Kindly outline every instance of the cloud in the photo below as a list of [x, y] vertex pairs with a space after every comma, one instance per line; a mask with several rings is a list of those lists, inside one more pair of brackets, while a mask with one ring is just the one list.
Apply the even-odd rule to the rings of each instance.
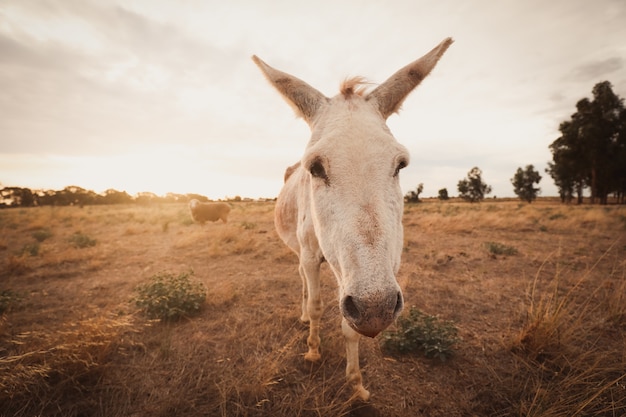
[[[56, 152], [61, 146], [70, 154], [88, 152], [102, 154], [121, 152], [129, 145], [165, 143], [184, 138], [193, 142], [201, 140], [201, 132], [225, 133], [217, 127], [226, 119], [224, 110], [228, 104], [214, 98], [224, 95], [221, 86], [233, 85], [237, 70], [232, 63], [242, 59], [236, 50], [221, 51], [202, 40], [192, 39], [172, 25], [158, 22], [120, 7], [106, 7], [87, 2], [69, 2], [63, 7], [26, 4], [31, 23], [17, 28], [9, 25], [0, 31], [0, 92], [6, 99], [0, 101], [0, 111], [3, 115], [0, 128], [3, 132], [3, 152]], [[92, 41], [90, 49], [73, 40], [86, 32], [73, 33], [66, 28], [86, 27]], [[39, 30], [36, 23], [45, 20], [59, 24], [46, 23], [46, 30]], [[201, 111], [205, 120], [198, 121]], [[15, 17], [20, 22], [25, 17]]]
[[[278, 173], [275, 181], [280, 186], [283, 168], [299, 159], [309, 136], [308, 126], [294, 115], [251, 62], [250, 55], [257, 54], [273, 66], [301, 78], [328, 95], [334, 95], [342, 78], [361, 74], [378, 83], [449, 35], [456, 41], [431, 76], [406, 100], [402, 113], [387, 122], [399, 141], [410, 147], [415, 163], [406, 170], [407, 185], [411, 190], [419, 179], [428, 188], [443, 185], [442, 177], [451, 174], [449, 190], [476, 164], [492, 179], [503, 177], [505, 190], [511, 189], [507, 181], [518, 166], [545, 161], [550, 157], [547, 147], [556, 136], [559, 121], [570, 115], [578, 99], [589, 94], [598, 77], [610, 77], [617, 93], [624, 97], [626, 52], [623, 47], [625, 10], [623, 0], [589, 3], [583, 0], [567, 0], [494, 3], [480, 0], [468, 5], [450, 0], [438, 2], [391, 0], [387, 3], [321, 0], [308, 10], [298, 2], [275, 0], [270, 8], [262, 2], [243, 0], [220, 2], [196, 0], [173, 2], [150, 0], [10, 0], [0, 3], [0, 121], [1, 153], [66, 157], [69, 165], [80, 159], [117, 161], [127, 173], [143, 157], [146, 168], [170, 157], [172, 164], [206, 172], [207, 177], [251, 178]], [[430, 178], [426, 181], [418, 165], [421, 152]], [[184, 147], [185, 152], [167, 151], [172, 143]], [[238, 194], [258, 192], [256, 188], [244, 188]], [[60, 164], [50, 166], [50, 177]]]
[[586, 63], [574, 69], [573, 76], [576, 81], [584, 82], [599, 81], [607, 78], [612, 74], [624, 68], [624, 58], [620, 56], [616, 56], [600, 60]]

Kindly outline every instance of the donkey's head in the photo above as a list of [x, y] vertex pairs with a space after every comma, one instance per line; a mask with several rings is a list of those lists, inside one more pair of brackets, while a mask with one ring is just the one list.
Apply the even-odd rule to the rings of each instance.
[[351, 327], [361, 334], [373, 337], [386, 328], [402, 311], [403, 299], [396, 277], [399, 268], [403, 242], [402, 219], [403, 197], [399, 182], [399, 171], [409, 163], [409, 152], [395, 140], [386, 124], [386, 119], [399, 108], [406, 97], [430, 72], [452, 42], [449, 37], [426, 55], [398, 71], [385, 82], [369, 93], [365, 93], [361, 79], [353, 79], [345, 81], [338, 96], [329, 98], [299, 79], [270, 67], [257, 57], [252, 57], [269, 80], [310, 126], [312, 135], [300, 164], [308, 173], [303, 183], [316, 238], [325, 258], [331, 267], [339, 283], [341, 312]]

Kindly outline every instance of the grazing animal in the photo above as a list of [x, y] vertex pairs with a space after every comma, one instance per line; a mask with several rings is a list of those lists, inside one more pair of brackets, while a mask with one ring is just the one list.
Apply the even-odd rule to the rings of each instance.
[[286, 170], [284, 185], [278, 197], [275, 210], [275, 226], [280, 237], [299, 257], [299, 273], [303, 281], [301, 321], [309, 322], [308, 350], [304, 359], [311, 361], [320, 360], [320, 341], [319, 332], [322, 307], [319, 276], [321, 263], [327, 261], [338, 282], [340, 311], [342, 315], [342, 331], [346, 340], [347, 361], [346, 376], [360, 399], [367, 400], [370, 394], [363, 386], [359, 365], [358, 346], [360, 335], [374, 337], [390, 325], [403, 309], [403, 295], [396, 279], [403, 245], [403, 197], [399, 183], [399, 171], [409, 163], [408, 150], [395, 140], [385, 122], [390, 115], [398, 111], [405, 98], [430, 72], [453, 41], [447, 38], [427, 54], [403, 68], [370, 92], [365, 91], [365, 79], [354, 78], [344, 81], [339, 94], [330, 99], [300, 79], [271, 67], [256, 56], [251, 57], [268, 80], [308, 124], [312, 134], [301, 161]]
[[212, 203], [203, 203], [196, 199], [192, 199], [189, 203], [189, 207], [191, 216], [194, 221], [203, 224], [208, 221], [214, 222], [220, 219], [225, 223], [227, 223], [228, 215], [231, 209], [227, 203], [220, 202]]

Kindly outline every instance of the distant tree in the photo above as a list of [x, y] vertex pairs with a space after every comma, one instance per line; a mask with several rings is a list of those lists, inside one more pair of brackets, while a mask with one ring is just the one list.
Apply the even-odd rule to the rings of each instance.
[[553, 161], [549, 163], [546, 171], [554, 180], [563, 201], [570, 201], [575, 192], [579, 202], [581, 204], [583, 190], [588, 187], [591, 191], [591, 201], [606, 204], [609, 193], [615, 193], [623, 202], [623, 197], [626, 192], [626, 133], [626, 110], [622, 99], [614, 93], [610, 82], [604, 81], [595, 85], [592, 91], [593, 99], [583, 98], [576, 103], [576, 110], [569, 121], [562, 122], [558, 128], [562, 135], [549, 146], [553, 156]]
[[134, 202], [132, 198], [126, 191], [118, 191], [114, 189], [107, 189], [104, 193], [104, 195], [101, 200], [103, 204], [126, 204]]
[[31, 190], [27, 188], [15, 187], [6, 187], [0, 190], [0, 199], [4, 204], [8, 206], [19, 207], [29, 207], [35, 205], [36, 197]]
[[169, 192], [165, 194], [164, 201], [168, 203], [186, 202], [187, 200], [188, 199], [184, 196], [186, 195], [175, 193]]
[[441, 200], [448, 200], [449, 198], [447, 188], [443, 188], [438, 191], [438, 198]]
[[423, 191], [423, 183], [420, 183], [417, 187], [415, 191], [410, 191], [406, 194], [404, 198], [405, 202], [410, 203], [419, 203], [420, 201], [419, 196]]
[[138, 192], [135, 198], [135, 202], [143, 205], [157, 203], [160, 201], [160, 197], [154, 193], [152, 192]]
[[200, 194], [192, 193], [187, 193], [182, 201], [190, 201], [191, 199], [195, 199], [201, 202], [207, 202], [210, 200], [205, 196]]
[[94, 204], [97, 200], [97, 195], [94, 191], [88, 190], [78, 186], [66, 186], [63, 190], [56, 192], [55, 197], [55, 204], [60, 205], [78, 205], [82, 207], [87, 204]]
[[562, 155], [562, 151], [557, 150], [553, 150], [553, 162], [548, 162], [548, 166], [545, 171], [552, 177], [559, 191], [559, 195], [563, 203], [569, 203], [572, 201], [574, 194], [574, 190], [576, 190], [578, 197], [578, 202], [582, 204], [582, 193], [584, 186], [584, 179], [582, 178], [576, 179], [575, 169], [573, 167], [571, 161], [568, 161], [566, 156]]
[[483, 182], [482, 177], [482, 171], [477, 167], [473, 167], [468, 173], [467, 177], [459, 181], [457, 186], [460, 197], [469, 202], [477, 202], [483, 200], [487, 194], [491, 193], [492, 187]]
[[36, 198], [38, 205], [43, 206], [51, 206], [56, 205], [57, 191], [53, 190], [36, 190]]
[[520, 167], [517, 170], [511, 181], [513, 185], [515, 194], [523, 201], [530, 203], [537, 198], [540, 191], [540, 187], [534, 187], [534, 184], [538, 184], [541, 179], [539, 172], [535, 170], [533, 164], [526, 166], [524, 170]]

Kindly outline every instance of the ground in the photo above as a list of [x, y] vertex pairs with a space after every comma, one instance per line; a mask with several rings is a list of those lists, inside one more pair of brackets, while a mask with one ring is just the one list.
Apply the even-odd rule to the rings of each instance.
[[[487, 201], [479, 204], [431, 201], [406, 206], [403, 263], [398, 277], [408, 310], [411, 306], [454, 323], [461, 338], [447, 361], [426, 358], [419, 352], [403, 356], [381, 349], [381, 338], [362, 338], [360, 350], [364, 384], [372, 395], [368, 403], [353, 401], [345, 379], [345, 351], [341, 331], [335, 279], [327, 266], [322, 267], [322, 292], [325, 305], [322, 326], [322, 361], [313, 365], [305, 361], [307, 326], [299, 322], [301, 284], [297, 269], [297, 257], [281, 243], [273, 228], [273, 203], [234, 203], [228, 223], [193, 224], [184, 203], [147, 206], [43, 207], [0, 210], [0, 293], [4, 297], [0, 327], [0, 415], [153, 416], [202, 415], [215, 416], [510, 416], [623, 415], [626, 411], [626, 305], [626, 207], [567, 206], [548, 200], [530, 204], [513, 201]], [[146, 318], [133, 302], [137, 286], [164, 271], [187, 273], [207, 287], [207, 300], [199, 314], [169, 324]]]

